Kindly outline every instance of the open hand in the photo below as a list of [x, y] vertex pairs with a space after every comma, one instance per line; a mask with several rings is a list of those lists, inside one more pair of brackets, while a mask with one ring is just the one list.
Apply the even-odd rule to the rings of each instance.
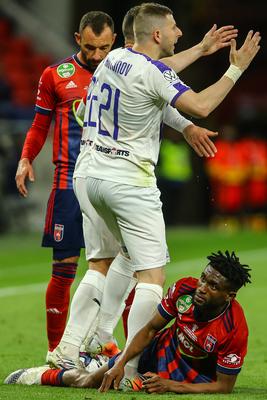
[[184, 129], [183, 135], [185, 139], [188, 143], [200, 157], [214, 157], [217, 151], [216, 146], [209, 137], [216, 137], [218, 134], [218, 132], [214, 132], [204, 128], [198, 126], [193, 124], [191, 124]]
[[23, 197], [27, 197], [28, 193], [25, 182], [27, 177], [32, 183], [35, 180], [33, 168], [29, 160], [25, 158], [20, 160], [18, 166], [15, 178], [16, 182], [16, 185], [19, 192]]
[[203, 55], [204, 56], [212, 54], [218, 50], [224, 48], [231, 45], [231, 39], [233, 39], [237, 37], [238, 31], [239, 30], [235, 29], [233, 25], [230, 25], [224, 26], [218, 29], [216, 24], [214, 24], [212, 28], [207, 32], [202, 41], [201, 44]]
[[248, 33], [246, 38], [242, 46], [238, 51], [236, 48], [236, 43], [235, 38], [231, 40], [230, 63], [238, 67], [243, 71], [247, 68], [258, 52], [260, 48], [259, 43], [261, 39], [260, 33], [258, 32], [253, 33], [251, 29]]

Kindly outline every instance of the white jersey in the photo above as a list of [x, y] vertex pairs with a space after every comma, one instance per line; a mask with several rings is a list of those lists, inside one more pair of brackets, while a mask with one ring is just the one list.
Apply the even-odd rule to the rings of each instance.
[[76, 163], [74, 177], [91, 177], [138, 186], [154, 186], [156, 182], [154, 171], [158, 157], [160, 145], [160, 128], [167, 103], [173, 106], [177, 98], [189, 88], [178, 77], [174, 71], [159, 61], [152, 60], [145, 55], [128, 48], [112, 50], [96, 70], [89, 88], [85, 113], [81, 150]]

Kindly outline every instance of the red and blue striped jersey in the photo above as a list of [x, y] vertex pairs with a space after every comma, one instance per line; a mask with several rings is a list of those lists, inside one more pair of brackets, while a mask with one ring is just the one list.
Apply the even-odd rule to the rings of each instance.
[[155, 339], [155, 349], [157, 361], [157, 373], [164, 378], [193, 383], [207, 382], [216, 380], [216, 371], [225, 374], [239, 374], [247, 351], [248, 330], [244, 314], [240, 305], [236, 300], [232, 300], [227, 308], [219, 315], [214, 319], [204, 322], [200, 322], [196, 320], [194, 314], [193, 295], [197, 286], [198, 279], [192, 278], [185, 278], [176, 282], [168, 291], [158, 308], [158, 310], [165, 319], [170, 321], [175, 318], [173, 325], [160, 332]]
[[82, 132], [82, 128], [78, 125], [73, 112], [73, 102], [78, 99], [81, 99], [86, 93], [91, 80], [92, 75], [87, 66], [81, 63], [75, 54], [74, 56], [65, 59], [59, 63], [48, 67], [44, 71], [39, 82], [36, 105], [36, 112], [48, 116], [53, 114], [55, 120], [53, 142], [53, 163], [56, 165], [54, 177], [53, 188], [68, 189], [72, 189], [72, 180], [75, 163], [80, 149], [80, 141]]

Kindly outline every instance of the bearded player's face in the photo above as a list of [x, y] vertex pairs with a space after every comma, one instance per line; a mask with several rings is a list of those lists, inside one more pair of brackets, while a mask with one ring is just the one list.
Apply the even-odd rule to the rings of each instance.
[[81, 57], [83, 62], [89, 67], [92, 72], [96, 69], [102, 60], [104, 59], [111, 49], [115, 39], [116, 35], [111, 31], [110, 27], [106, 26], [100, 34], [101, 35], [96, 35], [88, 25], [82, 32], [81, 34], [77, 33], [75, 35], [76, 41], [80, 47], [81, 51]]

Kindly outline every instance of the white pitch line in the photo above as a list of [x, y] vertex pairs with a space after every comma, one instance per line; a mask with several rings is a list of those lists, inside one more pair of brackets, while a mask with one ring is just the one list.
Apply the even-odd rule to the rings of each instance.
[[19, 295], [23, 295], [31, 293], [39, 293], [45, 290], [46, 286], [47, 286], [48, 282], [44, 282], [46, 283], [41, 283], [25, 285], [21, 286], [14, 286], [2, 288], [0, 290], [0, 298], [3, 297], [7, 297]]
[[[47, 282], [25, 285], [0, 288], [0, 298], [33, 293], [38, 293], [43, 292], [46, 288], [48, 281]], [[262, 249], [247, 250], [238, 252], [238, 255], [240, 258], [241, 263], [246, 263], [251, 264], [253, 270], [253, 261], [259, 261], [267, 258], [267, 248], [260, 248]], [[204, 256], [200, 258], [197, 258], [176, 262], [169, 264], [170, 269], [176, 268], [180, 275], [181, 272], [185, 272], [189, 269], [193, 268], [202, 267], [207, 264], [207, 260]]]

